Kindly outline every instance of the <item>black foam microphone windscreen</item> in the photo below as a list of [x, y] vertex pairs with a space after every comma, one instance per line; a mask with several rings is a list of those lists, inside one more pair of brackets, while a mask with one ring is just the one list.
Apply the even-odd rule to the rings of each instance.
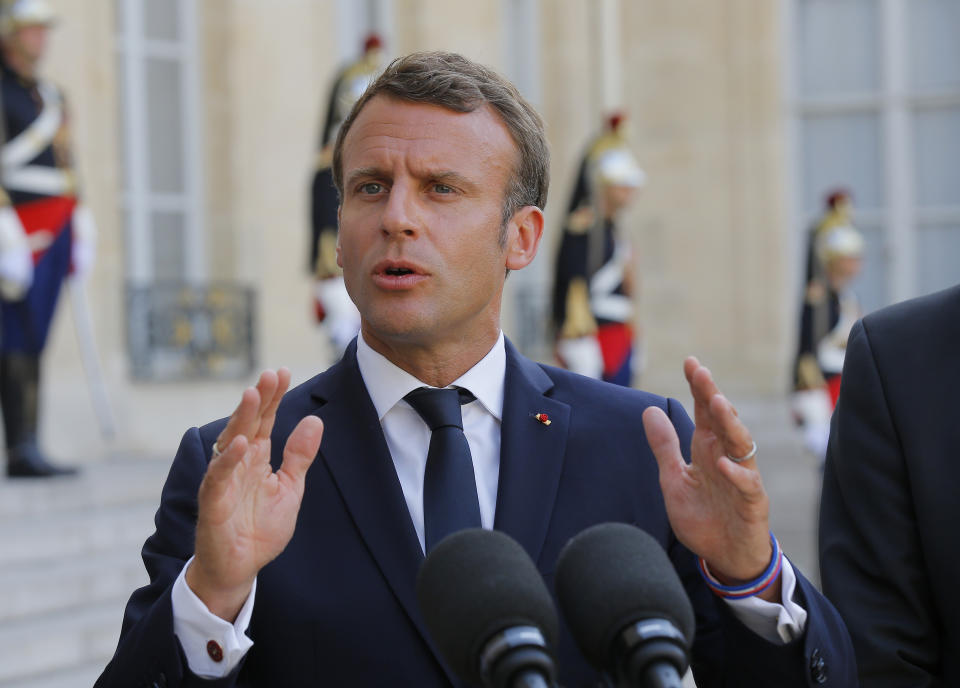
[[467, 529], [448, 536], [430, 551], [419, 571], [416, 588], [419, 606], [434, 642], [452, 670], [460, 677], [473, 684], [481, 685], [483, 681], [479, 659], [490, 637], [508, 628], [530, 626], [540, 628], [548, 647], [554, 646], [558, 635], [558, 621], [552, 598], [534, 563], [519, 544], [501, 532], [479, 529]]
[[591, 527], [571, 539], [561, 552], [556, 569], [555, 585], [560, 607], [583, 654], [596, 668], [607, 669], [611, 660], [610, 656], [618, 635], [627, 625], [646, 619], [662, 618], [671, 621], [683, 634], [689, 646], [693, 638], [695, 623], [691, 604], [672, 564], [660, 544], [646, 532], [626, 524], [608, 523]]

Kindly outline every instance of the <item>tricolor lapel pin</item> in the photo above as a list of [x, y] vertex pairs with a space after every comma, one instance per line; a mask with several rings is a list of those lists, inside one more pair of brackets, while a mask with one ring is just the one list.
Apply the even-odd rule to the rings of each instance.
[[538, 413], [533, 416], [537, 421], [546, 426], [549, 426], [552, 422], [546, 413]]

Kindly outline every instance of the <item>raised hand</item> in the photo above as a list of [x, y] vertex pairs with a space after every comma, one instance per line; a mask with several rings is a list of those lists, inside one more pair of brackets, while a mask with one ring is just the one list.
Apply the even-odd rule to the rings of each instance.
[[[657, 407], [647, 408], [642, 418], [648, 441], [658, 461], [661, 486], [670, 523], [679, 540], [692, 551], [705, 560], [712, 574], [727, 585], [755, 579], [767, 568], [772, 555], [769, 528], [769, 503], [754, 457], [737, 464], [728, 457], [746, 457], [753, 447], [751, 436], [728, 400], [720, 393], [708, 369], [691, 356], [684, 363], [684, 371], [694, 399], [694, 419], [696, 427], [692, 440], [690, 465], [684, 461], [675, 429], [666, 414]], [[766, 599], [778, 599], [779, 582], [762, 593]]]
[[232, 622], [248, 596], [255, 578], [261, 568], [283, 551], [293, 534], [303, 494], [305, 476], [318, 451], [323, 429], [322, 421], [313, 415], [303, 418], [288, 437], [280, 469], [274, 473], [270, 464], [272, 431], [277, 408], [290, 383], [290, 372], [283, 367], [276, 372], [264, 371], [255, 386], [245, 390], [240, 402], [215, 444], [214, 455], [199, 489], [195, 557], [186, 573], [186, 583], [214, 614]]

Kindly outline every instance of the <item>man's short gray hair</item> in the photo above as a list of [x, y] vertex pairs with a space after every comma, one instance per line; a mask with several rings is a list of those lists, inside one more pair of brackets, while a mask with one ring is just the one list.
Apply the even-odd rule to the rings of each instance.
[[491, 69], [455, 53], [441, 52], [419, 52], [395, 59], [369, 87], [353, 107], [339, 129], [334, 148], [333, 163], [334, 184], [343, 199], [343, 146], [346, 136], [359, 113], [370, 100], [380, 94], [408, 102], [436, 105], [461, 113], [471, 112], [488, 104], [498, 113], [516, 144], [519, 159], [507, 185], [502, 212], [503, 242], [507, 223], [516, 211], [525, 206], [545, 207], [549, 183], [549, 150], [542, 118], [522, 96], [513, 84]]

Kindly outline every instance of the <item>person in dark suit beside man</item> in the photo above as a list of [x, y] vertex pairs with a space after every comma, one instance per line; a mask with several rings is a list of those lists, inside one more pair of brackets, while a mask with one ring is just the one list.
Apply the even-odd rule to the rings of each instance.
[[863, 688], [960, 686], [960, 593], [955, 582], [960, 574], [960, 552], [956, 532], [960, 517], [958, 494], [960, 431], [956, 396], [960, 386], [960, 290], [959, 286], [882, 309], [865, 317], [853, 327], [847, 346], [840, 391], [827, 452], [821, 506], [819, 541], [823, 591], [842, 613], [853, 641]]
[[[497, 528], [519, 541], [551, 584], [558, 552], [571, 537], [597, 522], [636, 523], [658, 540], [671, 557], [697, 612], [692, 668], [699, 686], [848, 686], [854, 678], [852, 648], [842, 622], [830, 604], [779, 553], [769, 529], [769, 503], [757, 469], [756, 444], [707, 369], [691, 356], [683, 366], [695, 400], [695, 428], [677, 401], [596, 381], [525, 359], [500, 331], [501, 298], [507, 274], [532, 262], [542, 235], [550, 163], [543, 122], [512, 84], [487, 68], [453, 53], [417, 53], [393, 62], [355, 105], [339, 131], [332, 167], [341, 200], [337, 252], [348, 292], [362, 315], [362, 331], [335, 366], [288, 392], [289, 371], [265, 371], [229, 418], [186, 432], [168, 477], [153, 533], [142, 550], [151, 583], [133, 594], [126, 609], [119, 646], [96, 686], [460, 686], [433, 646], [416, 603], [415, 579], [425, 554], [444, 533], [466, 526]], [[556, 647], [560, 682], [567, 687], [598, 685], [601, 676], [585, 662], [565, 628]], [[435, 456], [435, 440], [441, 429], [452, 447], [445, 457]], [[431, 420], [430, 405], [445, 406], [448, 420]], [[729, 600], [730, 588], [750, 589], [747, 599]]]

